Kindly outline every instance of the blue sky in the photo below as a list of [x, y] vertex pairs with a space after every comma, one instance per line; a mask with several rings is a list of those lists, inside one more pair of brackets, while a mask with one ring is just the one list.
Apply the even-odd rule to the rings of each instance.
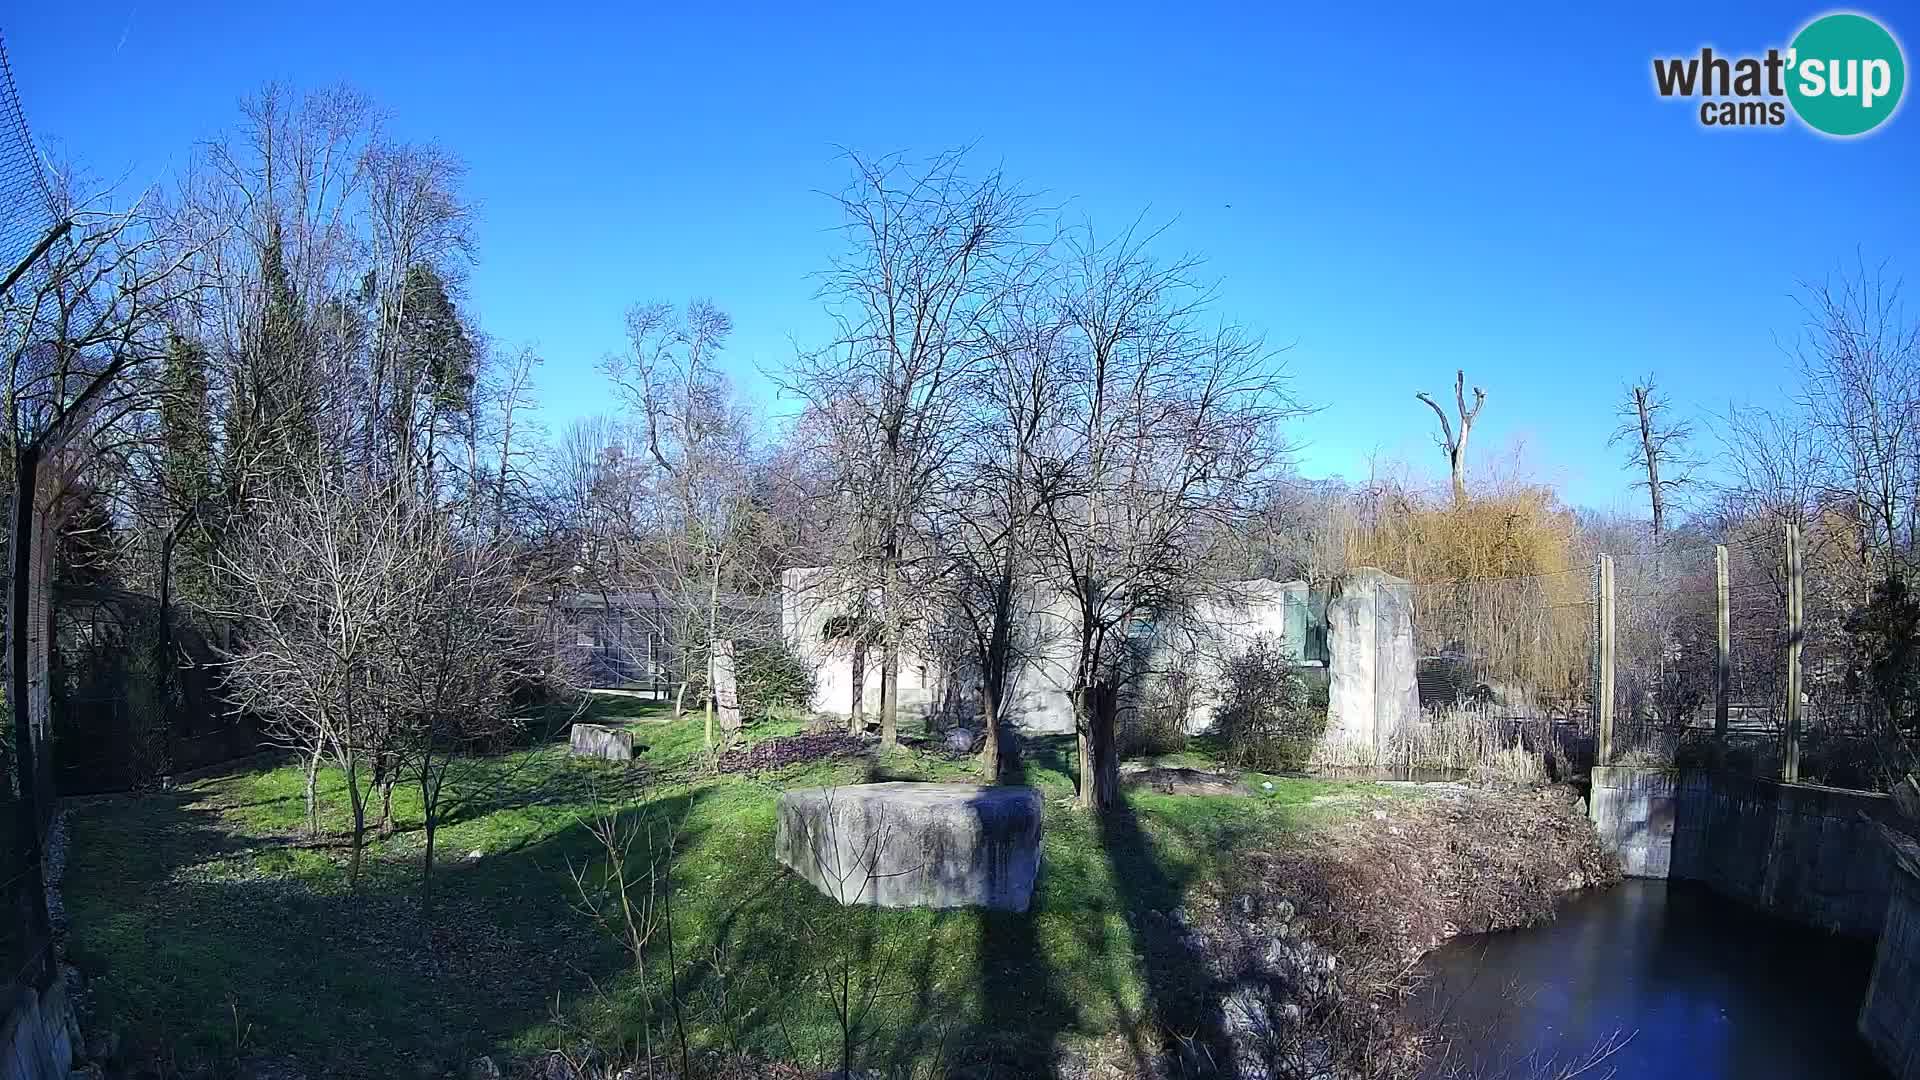
[[[1205, 255], [1225, 312], [1286, 344], [1299, 395], [1325, 408], [1297, 426], [1307, 474], [1364, 477], [1370, 458], [1439, 465], [1417, 389], [1445, 391], [1458, 365], [1490, 394], [1474, 443], [1482, 459], [1523, 441], [1535, 472], [1583, 506], [1623, 506], [1630, 480], [1605, 442], [1622, 382], [1651, 370], [1687, 413], [1778, 399], [1789, 379], [1795, 281], [1882, 258], [1920, 281], [1920, 116], [1911, 104], [1873, 136], [1844, 143], [1789, 129], [1706, 131], [1689, 105], [1654, 96], [1651, 57], [1781, 46], [1823, 6], [1761, 3], [1509, 7], [1105, 5], [1095, 14], [1041, 4], [810, 5], [724, 12], [695, 5], [164, 4], [105, 2], [21, 5], [0, 23], [36, 135], [100, 173], [141, 184], [170, 177], [194, 141], [233, 123], [236, 101], [270, 78], [308, 86], [346, 80], [374, 95], [409, 138], [438, 140], [465, 157], [482, 219], [470, 297], [486, 329], [504, 342], [538, 342], [548, 360], [542, 386], [550, 423], [608, 407], [595, 360], [620, 344], [622, 311], [635, 299], [711, 297], [736, 318], [731, 360], [743, 385], [827, 333], [809, 278], [835, 244], [826, 190], [844, 179], [836, 147], [926, 152], [971, 142], [978, 157], [1111, 229], [1144, 212], [1169, 226], [1162, 247]], [[1920, 13], [1869, 6], [1907, 45], [1920, 40]]]

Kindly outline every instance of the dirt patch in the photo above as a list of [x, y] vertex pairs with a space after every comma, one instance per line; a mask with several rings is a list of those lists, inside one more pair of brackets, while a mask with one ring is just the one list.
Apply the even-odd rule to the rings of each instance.
[[821, 733], [817, 734], [801, 734], [765, 740], [752, 746], [728, 751], [719, 761], [718, 770], [723, 773], [758, 773], [823, 760], [862, 756], [868, 752], [869, 744], [859, 737], [844, 733]]
[[1233, 774], [1210, 772], [1193, 768], [1153, 766], [1141, 763], [1128, 763], [1121, 768], [1120, 779], [1124, 788], [1143, 790], [1164, 794], [1193, 795], [1247, 795], [1256, 794], [1252, 787]]

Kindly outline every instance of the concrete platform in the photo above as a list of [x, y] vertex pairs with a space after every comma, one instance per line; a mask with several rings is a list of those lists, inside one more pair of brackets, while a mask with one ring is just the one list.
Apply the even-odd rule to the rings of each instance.
[[982, 907], [1023, 912], [1030, 904], [1038, 869], [1043, 810], [1040, 792], [1030, 787], [895, 782], [834, 788], [797, 789], [780, 795], [775, 851], [778, 861], [839, 902], [890, 907]]

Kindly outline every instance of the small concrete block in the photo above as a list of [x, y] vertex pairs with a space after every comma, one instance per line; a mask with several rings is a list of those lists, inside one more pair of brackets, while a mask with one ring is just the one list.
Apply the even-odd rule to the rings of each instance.
[[577, 755], [598, 757], [610, 761], [630, 761], [633, 757], [633, 738], [631, 733], [621, 729], [593, 724], [575, 723], [572, 728], [570, 739], [570, 752]]

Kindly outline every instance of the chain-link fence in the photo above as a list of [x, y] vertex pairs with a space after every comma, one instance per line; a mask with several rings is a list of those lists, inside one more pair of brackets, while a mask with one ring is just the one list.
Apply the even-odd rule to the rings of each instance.
[[[7, 782], [0, 785], [8, 842], [0, 846], [0, 976], [8, 980], [8, 1001], [16, 988], [43, 984], [52, 974], [52, 940], [41, 855], [55, 806], [50, 747], [48, 677], [53, 529], [41, 492], [56, 468], [36, 473], [38, 486], [19, 481], [11, 445], [0, 457], [9, 504], [8, 522], [20, 517], [27, 528], [8, 532], [8, 566], [15, 565], [15, 536], [30, 537], [29, 564], [5, 575], [8, 610], [6, 669], [9, 675], [3, 740]], [[62, 235], [63, 220], [30, 134], [4, 51], [0, 45], [0, 270], [9, 286], [0, 303], [0, 336], [18, 372], [32, 369], [31, 357], [52, 352], [52, 343], [38, 339], [36, 312], [49, 292], [47, 248]], [[14, 495], [22, 486], [33, 488], [28, 497]]]

